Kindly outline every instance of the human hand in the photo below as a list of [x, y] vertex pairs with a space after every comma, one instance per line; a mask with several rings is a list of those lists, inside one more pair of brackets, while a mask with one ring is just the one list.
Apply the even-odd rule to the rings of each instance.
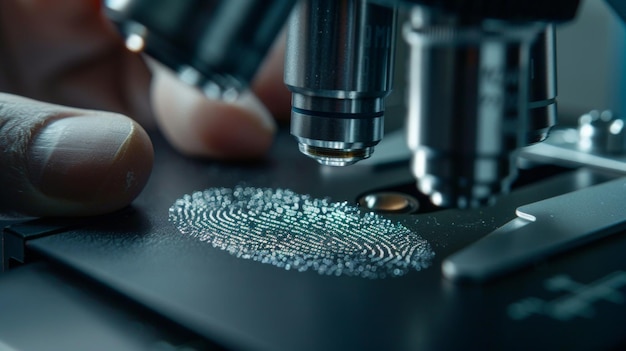
[[275, 125], [272, 115], [285, 118], [289, 115], [289, 94], [282, 82], [282, 46], [276, 45], [253, 83], [251, 94], [232, 104], [208, 100], [196, 90], [181, 83], [168, 72], [157, 66], [150, 71], [141, 57], [126, 50], [113, 27], [104, 17], [99, 0], [3, 0], [0, 4], [0, 92], [0, 122], [0, 213], [15, 212], [39, 216], [62, 216], [91, 215], [109, 212], [126, 206], [137, 196], [147, 181], [152, 166], [153, 154], [151, 143], [144, 129], [159, 128], [172, 145], [185, 155], [227, 159], [259, 158], [271, 145]]

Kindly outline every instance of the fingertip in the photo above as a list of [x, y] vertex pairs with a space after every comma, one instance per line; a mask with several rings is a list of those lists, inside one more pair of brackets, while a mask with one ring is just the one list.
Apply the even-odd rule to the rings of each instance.
[[200, 113], [193, 118], [191, 125], [200, 141], [202, 148], [195, 154], [221, 159], [250, 159], [259, 158], [266, 154], [272, 144], [275, 127], [270, 127], [258, 118], [258, 112], [252, 111], [237, 105], [232, 105], [221, 103], [214, 103], [207, 112]]
[[126, 140], [121, 146], [117, 153], [111, 168], [111, 176], [101, 192], [104, 194], [111, 194], [110, 200], [111, 208], [115, 209], [119, 209], [129, 204], [141, 193], [148, 181], [153, 167], [154, 159], [154, 149], [150, 138], [144, 129], [135, 121], [122, 115], [131, 123], [131, 130]]
[[196, 89], [181, 82], [169, 72], [156, 68], [155, 73], [153, 91], [154, 110], [161, 130], [172, 145], [185, 155], [207, 157], [218, 159], [241, 159], [258, 158], [265, 154], [271, 146], [276, 127], [275, 123], [269, 111], [251, 93], [244, 93], [236, 102], [232, 103], [209, 99]]
[[147, 183], [153, 165], [153, 151], [150, 139], [145, 131], [135, 122], [127, 117], [117, 114], [99, 113], [94, 115], [70, 116], [53, 120], [35, 135], [27, 150], [27, 174], [31, 185], [18, 207], [20, 212], [38, 216], [83, 216], [103, 214], [118, 210], [128, 205], [136, 198]]

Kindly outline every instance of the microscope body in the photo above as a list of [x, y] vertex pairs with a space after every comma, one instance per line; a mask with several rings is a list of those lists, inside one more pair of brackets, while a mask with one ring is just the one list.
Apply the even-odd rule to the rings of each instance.
[[[286, 51], [285, 83], [292, 92], [292, 131], [302, 152], [324, 165], [345, 166], [369, 157], [383, 136], [385, 97], [391, 92], [396, 38], [402, 36], [409, 46], [407, 82], [407, 142], [413, 155], [412, 168], [419, 190], [429, 196], [434, 204], [446, 207], [475, 207], [490, 203], [496, 195], [507, 191], [516, 174], [515, 156], [521, 147], [545, 139], [556, 118], [556, 83], [554, 41], [554, 24], [570, 20], [576, 15], [579, 0], [496, 0], [474, 1], [450, 0], [310, 0], [291, 1], [108, 0], [106, 6], [126, 37], [140, 37], [140, 48], [174, 70], [185, 81], [200, 88], [209, 96], [232, 100], [248, 85], [265, 54], [288, 18], [288, 35]], [[396, 32], [397, 9], [411, 13], [400, 34]]]

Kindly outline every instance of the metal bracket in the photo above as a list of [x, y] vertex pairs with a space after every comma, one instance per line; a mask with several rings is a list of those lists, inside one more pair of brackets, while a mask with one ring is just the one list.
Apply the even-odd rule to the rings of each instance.
[[8, 270], [16, 264], [23, 264], [30, 260], [26, 247], [29, 240], [35, 239], [68, 231], [68, 230], [82, 227], [134, 212], [133, 207], [128, 207], [117, 212], [96, 217], [68, 218], [40, 218], [11, 224], [3, 228], [0, 234], [0, 250], [1, 258], [0, 273]]
[[522, 206], [517, 209], [517, 217], [473, 244], [445, 259], [442, 265], [442, 271], [446, 277], [456, 280], [486, 281], [554, 255], [609, 235], [625, 232], [626, 226], [626, 178], [620, 178], [615, 180]]
[[26, 263], [27, 257], [25, 246], [28, 240], [58, 233], [82, 223], [86, 223], [87, 219], [74, 220], [68, 219], [36, 219], [7, 226], [1, 231], [1, 247], [2, 261], [0, 272], [7, 271], [15, 262], [20, 263]]

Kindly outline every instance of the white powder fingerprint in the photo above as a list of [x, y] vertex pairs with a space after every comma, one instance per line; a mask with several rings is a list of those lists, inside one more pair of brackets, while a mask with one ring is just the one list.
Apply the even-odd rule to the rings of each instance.
[[312, 270], [324, 275], [344, 275], [371, 278], [380, 278], [403, 275], [412, 270], [422, 270], [430, 265], [434, 253], [428, 242], [404, 226], [371, 212], [363, 212], [357, 207], [344, 202], [336, 203], [283, 189], [240, 187], [231, 188], [213, 188], [187, 195], [175, 202], [169, 210], [169, 218], [183, 234], [190, 235], [241, 258], [259, 261], [289, 270], [305, 271]]

